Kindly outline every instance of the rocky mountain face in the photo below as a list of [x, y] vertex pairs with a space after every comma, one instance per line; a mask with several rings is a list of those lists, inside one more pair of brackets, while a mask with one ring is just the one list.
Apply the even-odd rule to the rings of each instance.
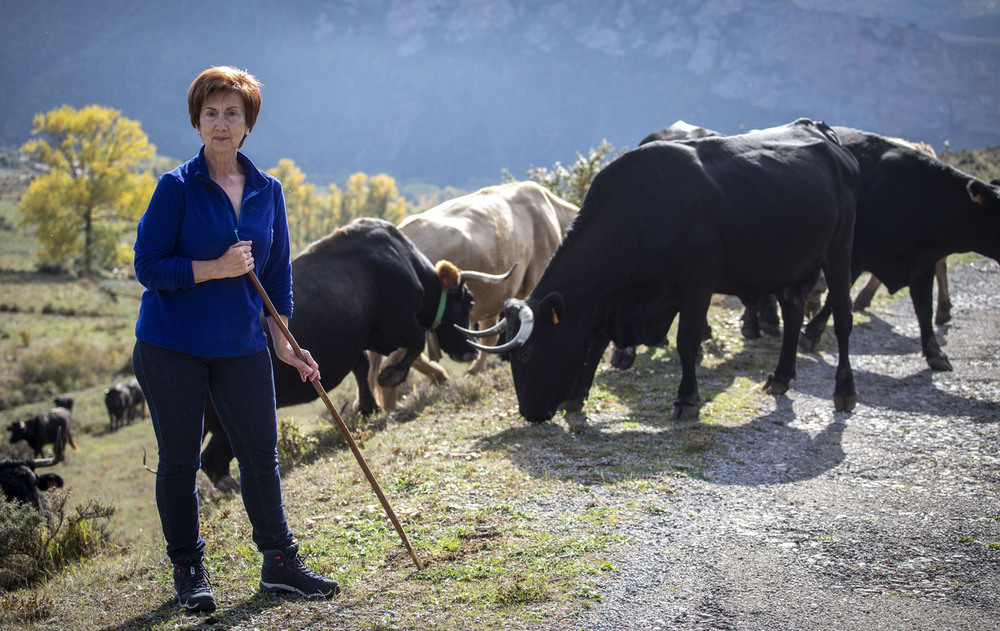
[[124, 2], [104, 9], [98, 18], [73, 2], [43, 0], [31, 9], [5, 9], [14, 18], [0, 28], [0, 53], [15, 45], [0, 75], [0, 84], [12, 88], [0, 98], [0, 143], [17, 145], [28, 137], [31, 114], [64, 103], [109, 105], [140, 121], [161, 153], [185, 158], [198, 148], [187, 123], [183, 96], [190, 78], [207, 65], [225, 63], [246, 67], [265, 82], [265, 107], [247, 149], [266, 168], [289, 156], [312, 178], [336, 180], [358, 170], [469, 187], [498, 181], [503, 168], [517, 175], [529, 166], [565, 161], [606, 139], [618, 147], [633, 147], [645, 135], [680, 118], [727, 133], [784, 123], [801, 115], [926, 142], [940, 149], [946, 140], [955, 148], [978, 148], [1000, 142], [1000, 40], [948, 35], [904, 22], [824, 10], [818, 0], [807, 7], [783, 0], [550, 0], [542, 3], [529, 0], [243, 0], [206, 13], [200, 3], [182, 0], [165, 7]]

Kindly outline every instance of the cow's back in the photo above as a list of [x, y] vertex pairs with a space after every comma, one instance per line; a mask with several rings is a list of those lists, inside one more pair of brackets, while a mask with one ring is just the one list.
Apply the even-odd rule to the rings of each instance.
[[405, 218], [398, 227], [431, 261], [447, 259], [461, 268], [496, 274], [504, 273], [516, 262], [517, 267], [509, 279], [501, 284], [489, 284], [474, 280], [468, 283], [476, 300], [470, 320], [477, 321], [499, 313], [506, 298], [527, 296], [536, 283], [553, 252], [557, 249], [578, 209], [534, 182], [513, 182], [482, 189], [474, 193], [450, 200], [421, 213]]
[[[818, 269], [826, 244], [850, 232], [858, 180], [858, 166], [852, 155], [816, 125], [798, 122], [781, 127], [737, 136], [711, 137], [681, 142], [652, 142], [624, 154], [597, 175], [563, 249], [578, 262], [568, 273], [606, 279], [605, 286], [617, 287], [614, 274], [640, 273], [607, 267], [607, 249], [628, 253], [621, 264], [648, 267], [645, 272], [667, 282], [710, 283], [714, 292], [739, 294], [764, 289], [763, 285], [783, 287], [804, 277], [808, 269]], [[675, 270], [685, 269], [683, 280], [674, 278]]]

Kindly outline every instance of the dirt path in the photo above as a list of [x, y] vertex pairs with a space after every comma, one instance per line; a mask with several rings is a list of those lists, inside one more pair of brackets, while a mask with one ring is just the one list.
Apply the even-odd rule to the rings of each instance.
[[920, 354], [917, 324], [909, 299], [897, 300], [852, 335], [852, 358], [860, 402], [853, 414], [834, 413], [831, 404], [833, 354], [800, 358], [799, 374], [788, 397], [776, 398], [768, 412], [726, 436], [704, 479], [680, 480], [668, 514], [650, 515], [623, 526], [631, 544], [616, 562], [620, 572], [599, 587], [604, 598], [580, 627], [593, 631], [617, 629], [816, 630], [927, 629], [972, 630], [1000, 629], [1000, 270], [994, 261], [977, 261], [952, 271], [953, 322], [937, 329], [955, 372], [931, 372]]

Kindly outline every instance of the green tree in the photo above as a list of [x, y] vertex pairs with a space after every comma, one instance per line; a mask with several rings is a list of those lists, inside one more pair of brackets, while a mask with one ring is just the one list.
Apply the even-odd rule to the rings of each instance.
[[121, 116], [120, 111], [92, 104], [79, 110], [65, 106], [34, 116], [32, 135], [37, 136], [23, 145], [20, 151], [45, 166], [48, 172], [33, 179], [19, 205], [22, 225], [35, 227], [41, 246], [38, 259], [44, 264], [57, 267], [69, 266], [73, 261], [87, 274], [97, 266], [113, 265], [119, 255], [118, 242], [131, 231], [147, 205], [155, 184], [152, 174], [142, 168], [143, 162], [154, 157], [155, 149], [137, 122]]
[[[591, 148], [585, 156], [577, 152], [575, 162], [568, 168], [557, 161], [551, 169], [533, 166], [525, 171], [527, 178], [547, 188], [554, 194], [563, 199], [580, 207], [593, 179], [606, 165], [624, 153], [625, 149], [617, 151], [607, 140], [603, 140], [597, 148]], [[504, 180], [511, 181], [516, 179], [509, 172], [504, 171]]]

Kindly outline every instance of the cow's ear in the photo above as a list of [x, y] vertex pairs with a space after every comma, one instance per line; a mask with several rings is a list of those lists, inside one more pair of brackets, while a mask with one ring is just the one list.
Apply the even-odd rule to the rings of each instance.
[[967, 184], [966, 188], [971, 199], [977, 204], [985, 209], [1000, 210], [1000, 197], [996, 188], [977, 179], [970, 179]]
[[557, 324], [564, 318], [564, 301], [562, 295], [557, 292], [552, 292], [542, 299], [537, 310], [537, 317], [549, 321], [553, 324]]
[[461, 273], [457, 266], [446, 260], [437, 261], [435, 268], [440, 283], [443, 290], [449, 291], [455, 288], [459, 285], [461, 278]]

